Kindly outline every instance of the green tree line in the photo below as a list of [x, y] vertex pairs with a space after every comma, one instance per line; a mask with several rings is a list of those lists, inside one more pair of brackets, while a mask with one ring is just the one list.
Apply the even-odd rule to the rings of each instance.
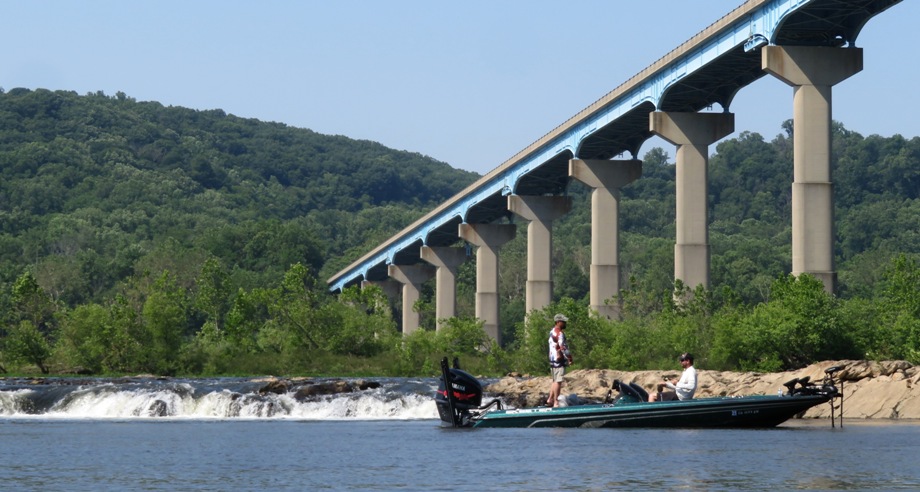
[[789, 121], [771, 142], [747, 131], [719, 143], [710, 161], [712, 291], [696, 293], [688, 305], [675, 305], [673, 277], [674, 167], [665, 151], [654, 147], [643, 156], [643, 177], [623, 189], [621, 205], [621, 269], [624, 273], [623, 319], [614, 323], [593, 318], [587, 313], [590, 225], [587, 189], [571, 183], [574, 211], [554, 224], [555, 303], [541, 313], [524, 313], [526, 244], [522, 233], [501, 250], [501, 347], [484, 338], [473, 314], [474, 258], [459, 271], [459, 316], [435, 333], [431, 284], [417, 305], [425, 329], [403, 338], [398, 329], [399, 310], [376, 289], [330, 295], [322, 281], [478, 177], [415, 153], [395, 151], [375, 143], [232, 116], [219, 110], [197, 111], [117, 96], [41, 90], [0, 91], [0, 370], [50, 372], [194, 374], [299, 373], [431, 374], [441, 354], [463, 354], [480, 371], [543, 370], [544, 335], [554, 310], [568, 313], [579, 366], [639, 369], [669, 365], [675, 353], [690, 349], [707, 368], [772, 370], [796, 367], [818, 358], [902, 358], [918, 362], [918, 232], [920, 228], [920, 138], [862, 136], [835, 122], [833, 145], [839, 291], [828, 297], [809, 276], [789, 279], [793, 127]]

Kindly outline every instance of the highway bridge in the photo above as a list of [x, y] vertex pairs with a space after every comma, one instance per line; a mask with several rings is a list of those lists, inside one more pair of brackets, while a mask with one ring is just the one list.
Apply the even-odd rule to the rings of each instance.
[[572, 204], [564, 192], [573, 179], [592, 188], [592, 261], [590, 275], [590, 306], [599, 316], [617, 317], [616, 297], [619, 291], [618, 208], [620, 188], [641, 177], [641, 161], [635, 159], [643, 142], [656, 135], [676, 146], [676, 232], [674, 277], [689, 287], [709, 286], [710, 251], [708, 229], [707, 170], [709, 146], [734, 131], [734, 116], [730, 111], [731, 101], [740, 90], [763, 76], [772, 76], [793, 87], [794, 175], [792, 186], [792, 274], [810, 273], [821, 279], [829, 292], [835, 290], [833, 202], [830, 156], [832, 87], [863, 69], [863, 51], [855, 44], [862, 27], [873, 17], [898, 4], [901, 0], [749, 0], [513, 156], [502, 164], [329, 279], [330, 290], [337, 291], [352, 285], [376, 284], [402, 298], [404, 335], [418, 329], [419, 317], [412, 309], [422, 283], [435, 277], [436, 313], [438, 320], [456, 315], [455, 275], [457, 266], [467, 259], [467, 244], [476, 250], [476, 317], [484, 321], [484, 330], [498, 341], [498, 250], [517, 234], [510, 217], [528, 220], [526, 312], [549, 305], [552, 295], [551, 267], [552, 221], [568, 212]]

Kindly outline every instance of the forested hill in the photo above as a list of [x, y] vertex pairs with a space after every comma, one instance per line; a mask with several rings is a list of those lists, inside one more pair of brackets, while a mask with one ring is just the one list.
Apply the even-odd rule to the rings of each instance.
[[300, 261], [320, 271], [329, 257], [341, 258], [347, 248], [355, 248], [354, 256], [474, 181], [478, 176], [416, 153], [393, 150], [374, 142], [324, 135], [305, 129], [233, 116], [221, 110], [202, 111], [137, 101], [121, 93], [111, 97], [100, 93], [81, 96], [73, 92], [23, 89], [0, 90], [0, 279], [6, 285], [28, 266], [60, 300], [72, 304], [94, 299], [137, 270], [167, 268], [181, 275], [183, 258], [219, 257], [234, 273], [239, 285], [252, 286], [270, 278], [274, 282], [290, 264]]
[[[0, 94], [0, 305], [14, 280], [28, 269], [55, 299], [69, 306], [110, 298], [119, 282], [137, 274], [167, 271], [190, 289], [206, 258], [217, 258], [233, 286], [246, 289], [273, 285], [292, 264], [303, 263], [322, 281], [479, 177], [415, 153], [393, 150], [376, 143], [228, 115], [220, 110], [202, 111], [133, 100], [120, 92], [115, 96], [43, 90], [14, 89]], [[775, 276], [789, 272], [793, 125], [786, 121], [783, 133], [769, 142], [747, 131], [719, 142], [710, 161], [709, 182], [713, 288], [729, 287], [750, 303], [765, 300]], [[869, 296], [882, 269], [896, 253], [920, 254], [920, 138], [862, 136], [835, 122], [833, 144], [837, 241], [835, 245], [841, 295]], [[658, 292], [670, 290], [673, 275], [674, 167], [666, 151], [655, 147], [643, 156], [643, 178], [623, 189], [621, 264], [630, 283]], [[557, 222], [554, 257], [556, 295], [582, 299], [588, 289], [590, 222], [587, 189], [575, 183], [568, 188], [577, 201], [572, 213]], [[508, 325], [523, 317], [522, 302], [524, 234], [504, 248], [502, 296], [506, 299]]]
[[423, 328], [403, 338], [394, 320], [401, 319], [379, 289], [350, 289], [331, 297], [324, 280], [478, 178], [416, 153], [395, 151], [378, 144], [231, 116], [219, 110], [199, 111], [101, 94], [0, 89], [0, 371], [187, 374], [434, 374], [433, 361], [456, 350], [490, 374], [545, 370], [545, 319], [560, 311], [571, 317], [579, 367], [639, 369], [672, 367], [674, 354], [688, 349], [710, 368], [770, 371], [799, 367], [818, 360], [859, 358], [920, 360], [920, 137], [861, 135], [836, 122], [832, 129], [838, 296], [826, 296], [822, 283], [809, 276], [790, 278], [794, 127], [787, 121], [773, 140], [744, 131], [717, 144], [709, 162], [711, 287], [685, 306], [674, 305], [675, 166], [666, 151], [653, 147], [642, 156], [642, 178], [624, 187], [619, 212], [622, 321], [607, 321], [588, 315], [591, 227], [589, 189], [573, 181], [568, 188], [573, 211], [553, 224], [554, 303], [540, 316], [525, 317], [526, 233], [502, 246], [499, 290], [503, 347], [490, 346], [475, 315], [475, 264], [466, 262], [458, 268], [457, 314], [446, 330], [435, 331], [433, 291], [425, 287], [416, 305]]

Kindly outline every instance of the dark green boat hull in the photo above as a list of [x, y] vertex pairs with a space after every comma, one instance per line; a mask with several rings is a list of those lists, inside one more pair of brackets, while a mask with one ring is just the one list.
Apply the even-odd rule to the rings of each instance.
[[693, 428], [713, 428], [774, 427], [814, 406], [828, 402], [832, 397], [828, 395], [804, 395], [782, 396], [754, 395], [756, 396], [703, 398], [684, 401], [662, 402], [621, 402], [606, 404], [595, 404], [553, 408], [540, 407], [536, 408], [496, 410], [486, 412], [473, 419], [472, 427], [499, 427], [512, 428], [545, 427], [608, 428], [641, 427]]

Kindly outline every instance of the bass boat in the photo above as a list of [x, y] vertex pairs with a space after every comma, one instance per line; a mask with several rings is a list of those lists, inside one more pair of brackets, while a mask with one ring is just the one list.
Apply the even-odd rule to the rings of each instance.
[[842, 379], [839, 391], [834, 376], [843, 366], [828, 367], [821, 382], [812, 382], [809, 377], [798, 378], [784, 383], [786, 391], [778, 395], [760, 395], [699, 398], [677, 401], [648, 402], [648, 394], [640, 385], [615, 380], [613, 386], [619, 395], [604, 402], [555, 407], [505, 408], [500, 399], [494, 399], [483, 406], [483, 386], [476, 378], [459, 368], [456, 359], [452, 368], [445, 357], [441, 362], [442, 373], [435, 399], [441, 421], [453, 427], [581, 427], [585, 428], [604, 427], [731, 428], [774, 427], [815, 406], [826, 403], [831, 404], [831, 423], [835, 423], [835, 410], [839, 410], [840, 422], [842, 427]]

